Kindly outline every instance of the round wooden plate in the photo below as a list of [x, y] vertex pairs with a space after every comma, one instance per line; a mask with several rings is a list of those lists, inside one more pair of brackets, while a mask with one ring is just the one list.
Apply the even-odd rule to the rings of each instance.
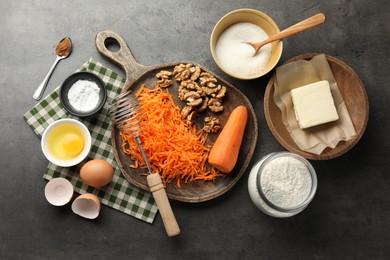
[[[149, 67], [137, 63], [123, 38], [117, 33], [110, 31], [104, 31], [97, 34], [96, 46], [100, 53], [112, 60], [124, 69], [126, 76], [126, 82], [122, 92], [126, 91], [130, 89], [135, 93], [144, 85], [149, 88], [155, 88], [157, 81], [156, 74], [162, 70], [173, 71], [173, 68], [181, 63], [191, 63], [199, 66], [202, 70], [213, 74], [217, 79], [220, 84], [225, 85], [227, 89], [227, 93], [223, 101], [224, 111], [215, 115], [221, 120], [222, 127], [225, 124], [232, 110], [239, 105], [243, 105], [247, 107], [248, 111], [248, 120], [243, 140], [236, 165], [232, 172], [222, 177], [217, 178], [214, 182], [196, 181], [188, 183], [181, 182], [181, 189], [174, 182], [167, 185], [166, 190], [167, 196], [171, 199], [186, 202], [200, 202], [209, 200], [218, 197], [233, 187], [241, 177], [247, 168], [250, 162], [254, 152], [258, 135], [258, 128], [257, 119], [253, 108], [250, 102], [246, 96], [236, 88], [224, 80], [200, 65], [190, 62], [178, 62]], [[112, 132], [112, 145], [117, 163], [124, 177], [132, 184], [142, 189], [149, 191], [145, 175], [145, 169], [134, 169], [129, 166], [133, 163], [129, 155], [123, 153], [121, 146], [120, 130], [113, 125]], [[179, 84], [173, 79], [173, 86], [169, 87], [169, 91], [175, 102], [175, 104], [182, 108], [185, 104], [178, 98], [178, 88]], [[107, 39], [116, 40], [120, 46], [119, 52], [110, 52], [105, 45]], [[196, 119], [196, 124], [198, 129], [203, 128], [203, 118], [208, 114], [213, 115], [210, 111]], [[212, 145], [215, 141], [218, 134], [210, 134], [205, 145]]]
[[[351, 140], [339, 142], [337, 146], [332, 149], [328, 147], [319, 155], [306, 152], [300, 149], [293, 140], [287, 130], [281, 118], [281, 111], [275, 103], [273, 98], [274, 92], [274, 83], [276, 79], [275, 73], [269, 81], [266, 90], [264, 98], [264, 110], [267, 123], [272, 133], [282, 146], [290, 151], [298, 154], [308, 159], [317, 160], [325, 160], [335, 158], [344, 154], [352, 148], [361, 138], [365, 130], [369, 116], [369, 107], [368, 98], [363, 83], [355, 72], [348, 65], [336, 58], [326, 55], [327, 59], [338, 85], [338, 87], [345, 102], [355, 128], [357, 135]], [[309, 60], [319, 54], [313, 53], [308, 53], [291, 58], [287, 63], [299, 60]]]

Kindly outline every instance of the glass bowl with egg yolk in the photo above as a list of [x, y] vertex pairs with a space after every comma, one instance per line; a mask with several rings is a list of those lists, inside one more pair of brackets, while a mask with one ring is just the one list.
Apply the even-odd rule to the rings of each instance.
[[60, 119], [48, 126], [42, 137], [42, 149], [44, 154], [49, 161], [59, 166], [68, 167], [73, 166], [81, 162], [88, 155], [91, 145], [91, 137], [87, 128], [80, 122], [74, 119]]

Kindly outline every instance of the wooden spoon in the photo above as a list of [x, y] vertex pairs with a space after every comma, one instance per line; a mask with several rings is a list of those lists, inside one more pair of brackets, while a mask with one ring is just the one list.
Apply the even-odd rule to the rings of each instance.
[[323, 13], [319, 13], [315, 15], [300, 22], [296, 24], [291, 26], [275, 35], [272, 36], [265, 40], [264, 41], [255, 43], [256, 42], [245, 42], [248, 44], [252, 46], [255, 50], [254, 56], [255, 55], [256, 55], [261, 47], [262, 47], [267, 44], [296, 34], [307, 30], [317, 26], [325, 22], [326, 18], [324, 14]]

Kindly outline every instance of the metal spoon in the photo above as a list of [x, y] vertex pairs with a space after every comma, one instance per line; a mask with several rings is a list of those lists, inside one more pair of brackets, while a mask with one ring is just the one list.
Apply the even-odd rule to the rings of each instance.
[[265, 45], [266, 44], [288, 37], [307, 30], [317, 26], [325, 22], [326, 18], [324, 14], [323, 13], [319, 13], [302, 21], [296, 24], [291, 26], [275, 35], [272, 36], [265, 40], [264, 41], [255, 43], [256, 42], [245, 42], [250, 45], [255, 49], [255, 53], [254, 56], [258, 53], [259, 49]]
[[[33, 94], [33, 98], [38, 101], [39, 100], [42, 98], [44, 92], [47, 85], [48, 81], [58, 62], [63, 59], [67, 58], [70, 54], [72, 50], [72, 43], [70, 38], [68, 37], [64, 37], [56, 46], [56, 55], [57, 53], [56, 59], [54, 63], [50, 69], [48, 73], [42, 82], [38, 87]], [[63, 55], [59, 52], [57, 46], [58, 48], [59, 44], [65, 40], [68, 39], [69, 39], [70, 43], [69, 51]]]

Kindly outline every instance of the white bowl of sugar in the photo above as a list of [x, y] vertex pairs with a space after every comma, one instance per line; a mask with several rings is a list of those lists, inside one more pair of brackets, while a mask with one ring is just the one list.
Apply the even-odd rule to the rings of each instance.
[[245, 42], [259, 42], [267, 38], [280, 32], [279, 28], [273, 20], [266, 14], [257, 10], [251, 9], [238, 9], [227, 14], [220, 19], [215, 26], [212, 32], [210, 40], [210, 47], [213, 58], [217, 65], [227, 74], [238, 79], [248, 80], [258, 78], [270, 72], [278, 63], [282, 53], [283, 45], [282, 41], [276, 41], [262, 47], [256, 55], [253, 47]]

